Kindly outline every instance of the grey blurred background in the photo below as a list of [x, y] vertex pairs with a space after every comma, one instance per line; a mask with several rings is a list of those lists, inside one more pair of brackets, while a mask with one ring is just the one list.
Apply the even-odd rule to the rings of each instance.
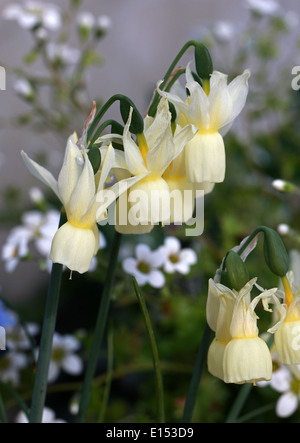
[[[201, 36], [201, 27], [210, 25], [218, 21], [229, 21], [241, 26], [247, 22], [250, 15], [243, 0], [87, 0], [82, 3], [82, 10], [89, 10], [97, 15], [105, 14], [111, 18], [112, 24], [110, 31], [97, 47], [105, 63], [98, 69], [93, 68], [90, 74], [90, 87], [91, 101], [94, 94], [106, 100], [115, 93], [125, 94], [133, 100], [143, 114], [146, 109], [156, 82], [164, 75], [171, 61], [186, 41]], [[6, 91], [0, 91], [0, 180], [2, 191], [7, 185], [20, 186], [23, 190], [39, 184], [28, 172], [21, 159], [20, 152], [23, 149], [29, 154], [45, 149], [63, 153], [64, 148], [54, 134], [36, 134], [24, 128], [14, 127], [6, 123], [25, 107], [16, 95], [12, 87], [12, 80], [8, 74]], [[40, 272], [35, 265], [27, 263], [21, 264], [13, 274], [6, 274], [0, 260], [0, 282], [5, 296], [13, 300], [30, 295], [34, 288], [44, 282], [49, 276]], [[15, 22], [5, 21], [0, 19], [0, 65], [19, 66], [25, 53], [32, 43], [30, 33], [18, 26]], [[280, 2], [285, 11], [293, 10], [300, 15], [300, 0], [285, 0]], [[5, 241], [9, 226], [0, 226], [0, 246]], [[11, 2], [0, 0], [0, 11]], [[53, 2], [61, 6], [69, 3], [65, 0]], [[52, 170], [55, 175], [57, 171], [54, 165]], [[294, 64], [300, 64], [300, 60], [294, 60]]]

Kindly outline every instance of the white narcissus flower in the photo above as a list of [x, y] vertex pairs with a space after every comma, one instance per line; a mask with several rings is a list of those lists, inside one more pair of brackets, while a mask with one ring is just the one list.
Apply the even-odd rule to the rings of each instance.
[[[194, 131], [190, 124], [181, 129], [176, 130], [174, 136], [171, 127], [171, 115], [169, 111], [168, 103], [165, 99], [161, 100], [154, 118], [147, 116], [144, 120], [144, 132], [137, 135], [137, 144], [133, 139], [129, 131], [132, 113], [132, 108], [127, 122], [124, 128], [123, 137], [124, 152], [118, 152], [119, 169], [127, 171], [128, 176], [138, 176], [145, 173], [145, 178], [132, 186], [128, 192], [126, 202], [127, 212], [117, 208], [117, 212], [122, 217], [117, 217], [116, 228], [121, 233], [139, 233], [151, 230], [155, 223], [170, 223], [170, 189], [163, 175], [171, 163], [180, 153], [187, 142], [193, 137]], [[117, 203], [121, 209], [122, 203]]]
[[111, 145], [107, 149], [97, 177], [95, 177], [92, 165], [85, 148], [81, 149], [77, 146], [77, 138], [75, 134], [69, 137], [66, 148], [64, 161], [57, 181], [49, 171], [29, 158], [27, 154], [22, 152], [23, 158], [30, 172], [53, 190], [62, 203], [66, 212], [67, 222], [60, 227], [53, 238], [50, 257], [54, 263], [61, 263], [71, 270], [83, 273], [89, 270], [93, 258], [99, 248], [99, 234], [97, 223], [106, 219], [108, 206], [123, 192], [142, 177], [136, 177], [119, 182], [108, 189], [104, 189], [105, 183], [114, 164], [114, 150]]
[[155, 251], [151, 251], [150, 247], [145, 244], [138, 244], [135, 251], [136, 258], [127, 258], [123, 260], [122, 266], [124, 271], [129, 274], [133, 275], [136, 279], [137, 283], [141, 286], [143, 286], [147, 283], [156, 288], [160, 288], [164, 286], [165, 282], [165, 278], [162, 272], [158, 268], [162, 266], [165, 260], [165, 256], [159, 249]]
[[182, 249], [180, 241], [175, 237], [170, 236], [165, 239], [164, 245], [158, 249], [165, 255], [165, 262], [163, 268], [166, 273], [173, 273], [178, 272], [185, 275], [189, 273], [191, 264], [193, 266], [197, 261], [197, 256], [195, 252], [190, 248], [186, 248]]
[[[207, 322], [210, 328], [215, 332], [215, 336], [208, 350], [207, 363], [209, 372], [216, 377], [224, 380], [223, 360], [225, 349], [231, 338], [230, 330], [230, 326], [232, 319], [233, 310], [236, 299], [238, 295], [238, 292], [230, 289], [220, 283], [216, 283], [213, 279], [209, 279], [209, 285], [206, 312]], [[248, 283], [247, 292], [249, 295]]]
[[224, 181], [226, 163], [225, 160], [225, 151], [223, 137], [229, 130], [235, 118], [239, 115], [245, 104], [248, 92], [248, 79], [251, 73], [247, 70], [241, 75], [237, 76], [234, 80], [227, 84], [227, 80], [228, 76], [215, 70], [211, 75], [209, 83], [206, 79], [202, 86], [193, 78], [189, 63], [186, 70], [186, 87], [189, 92], [189, 96], [185, 100], [175, 93], [169, 93], [159, 90], [160, 94], [168, 99], [175, 106], [178, 113], [178, 120], [185, 124], [189, 123], [195, 126], [198, 130], [195, 136], [189, 141], [185, 147], [185, 158], [186, 170], [188, 181], [195, 183], [216, 183]]
[[224, 381], [227, 383], [255, 383], [262, 380], [270, 380], [272, 376], [272, 358], [268, 347], [264, 340], [258, 336], [257, 317], [255, 309], [259, 301], [263, 302], [264, 309], [269, 311], [268, 303], [278, 289], [276, 288], [264, 291], [253, 299], [250, 303], [247, 303], [247, 299], [252, 288], [257, 279], [253, 279], [248, 284], [247, 291], [240, 291], [234, 305], [230, 330], [231, 339], [226, 346], [223, 359]]

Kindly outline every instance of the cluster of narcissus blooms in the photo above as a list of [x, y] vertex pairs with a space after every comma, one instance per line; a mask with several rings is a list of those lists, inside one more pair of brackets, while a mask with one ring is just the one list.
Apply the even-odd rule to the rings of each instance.
[[[248, 91], [248, 70], [228, 84], [226, 75], [214, 71], [209, 79], [204, 79], [202, 85], [194, 80], [189, 65], [186, 70], [186, 90], [190, 91], [184, 98], [177, 85], [171, 92], [159, 91], [162, 96], [154, 116], [146, 115], [143, 121], [143, 131], [135, 134], [135, 141], [130, 130], [134, 111], [131, 107], [122, 135], [111, 134], [98, 138], [96, 143], [101, 153], [101, 163], [99, 169], [95, 172], [89, 157], [89, 142], [87, 138], [87, 128], [92, 122], [96, 112], [91, 114], [80, 139], [74, 134], [69, 137], [66, 148], [64, 161], [57, 181], [50, 172], [32, 160], [22, 151], [22, 155], [30, 171], [53, 190], [61, 202], [65, 210], [67, 219], [54, 236], [50, 257], [53, 262], [61, 263], [73, 271], [84, 273], [89, 269], [92, 259], [99, 247], [99, 235], [97, 223], [106, 219], [108, 207], [117, 200], [115, 228], [118, 232], [128, 234], [150, 232], [156, 223], [185, 223], [193, 214], [195, 199], [188, 203], [184, 201], [185, 190], [193, 192], [198, 188], [210, 193], [215, 183], [224, 181], [225, 167], [225, 157], [223, 136], [244, 106]], [[181, 194], [181, 205], [171, 205], [171, 193], [175, 190]], [[174, 103], [177, 120], [173, 121], [169, 106], [169, 102]], [[107, 187], [107, 182], [111, 180], [111, 175], [115, 176], [116, 183], [112, 186]], [[111, 143], [116, 141], [121, 143], [122, 149], [115, 149]], [[138, 212], [133, 204], [139, 199]], [[122, 201], [126, 203], [125, 210]]]
[[[215, 337], [209, 348], [208, 357], [208, 368], [210, 373], [228, 383], [234, 383], [238, 384], [272, 379], [272, 360], [270, 351], [266, 343], [259, 335], [255, 310], [258, 303], [262, 301], [263, 308], [267, 311], [272, 312], [269, 305], [273, 304], [276, 324], [267, 331], [274, 335], [274, 343], [278, 358], [282, 364], [293, 365], [300, 365], [300, 289], [293, 286], [293, 274], [290, 270], [282, 279], [284, 291], [273, 288], [265, 291], [257, 285], [257, 279], [253, 278], [238, 291], [229, 288], [210, 278], [207, 305], [207, 320], [210, 327], [215, 333]], [[251, 300], [251, 292], [254, 286], [262, 292]]]

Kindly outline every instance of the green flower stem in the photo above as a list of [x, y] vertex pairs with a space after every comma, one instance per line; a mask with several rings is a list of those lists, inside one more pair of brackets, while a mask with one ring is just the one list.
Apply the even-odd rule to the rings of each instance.
[[202, 376], [209, 346], [212, 338], [212, 332], [207, 323], [206, 324], [200, 345], [194, 369], [189, 389], [187, 396], [182, 418], [182, 423], [188, 423], [192, 421], [193, 413], [197, 398], [199, 386], [201, 381]]
[[47, 388], [49, 367], [51, 358], [53, 337], [55, 329], [60, 292], [63, 266], [61, 264], [53, 263], [51, 275], [43, 323], [41, 340], [39, 348], [39, 352], [36, 375], [34, 385], [31, 409], [30, 414], [30, 423], [41, 423], [43, 411], [45, 404], [46, 392]]
[[[174, 59], [166, 73], [160, 86], [160, 89], [163, 89], [167, 83], [172, 73], [176, 67], [177, 64], [186, 51], [192, 46], [196, 47], [194, 48], [204, 47], [202, 44], [194, 40], [191, 40], [186, 43], [178, 53]], [[149, 116], [154, 116], [157, 108], [158, 102], [160, 97], [157, 91], [152, 102], [149, 108], [148, 113]]]
[[241, 388], [237, 396], [229, 413], [225, 422], [226, 423], [235, 423], [249, 395], [252, 388], [252, 384], [251, 383], [247, 383]]
[[77, 418], [77, 422], [82, 423], [84, 422], [87, 414], [93, 381], [97, 363], [99, 356], [104, 333], [111, 299], [111, 295], [118, 258], [118, 254], [121, 242], [122, 235], [115, 231], [115, 235], [111, 250], [110, 261], [109, 261], [107, 274], [97, 318], [95, 329], [93, 335], [93, 339], [85, 377], [83, 385], [78, 414]]
[[1, 392], [0, 394], [0, 423], [8, 423], [5, 407], [2, 397]]
[[[26, 416], [29, 421], [29, 411], [27, 406], [24, 400], [20, 395], [12, 386], [7, 383], [0, 381], [0, 388], [7, 391], [11, 396], [11, 397], [15, 399], [16, 404], [22, 409]], [[15, 406], [15, 404], [12, 404], [11, 407]]]
[[98, 423], [103, 423], [105, 419], [105, 416], [110, 395], [112, 381], [113, 379], [114, 354], [114, 344], [113, 329], [111, 325], [108, 332], [108, 337], [107, 368], [106, 379], [103, 396], [102, 401], [101, 408], [99, 416]]
[[[39, 351], [36, 374], [34, 385], [30, 414], [29, 419], [30, 423], [41, 423], [43, 411], [45, 404], [46, 395], [48, 380], [48, 374], [52, 351], [52, 345], [56, 322], [60, 293], [63, 268], [62, 264], [54, 263], [52, 268], [45, 309], [42, 330], [41, 339], [39, 347]], [[59, 227], [67, 220], [64, 212], [62, 209], [59, 225]]]
[[[121, 94], [115, 94], [103, 105], [96, 115], [88, 130], [88, 140], [95, 139], [92, 136], [97, 127], [97, 126], [100, 121], [112, 104], [116, 102], [116, 101], [125, 102], [134, 109], [134, 111], [138, 113], [136, 106], [134, 104], [128, 97]], [[97, 133], [99, 134], [98, 130]]]
[[137, 283], [135, 278], [133, 277], [134, 286], [138, 301], [142, 311], [145, 321], [151, 345], [153, 361], [156, 380], [157, 398], [157, 414], [159, 423], [165, 423], [164, 410], [164, 396], [163, 383], [159, 358], [158, 350], [153, 329], [151, 321], [144, 298]]

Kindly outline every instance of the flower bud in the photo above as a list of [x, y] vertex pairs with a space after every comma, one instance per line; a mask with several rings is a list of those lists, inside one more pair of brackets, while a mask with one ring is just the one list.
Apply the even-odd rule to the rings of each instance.
[[125, 98], [120, 100], [120, 112], [125, 123], [128, 119], [131, 106], [133, 109], [131, 120], [130, 128], [130, 132], [134, 133], [135, 134], [139, 134], [143, 133], [144, 126], [144, 122], [142, 117], [134, 105], [131, 101], [131, 100], [124, 97]]
[[277, 232], [271, 229], [263, 226], [260, 230], [264, 232], [264, 254], [265, 260], [268, 266], [273, 273], [278, 276], [281, 277], [285, 276], [288, 271], [289, 267], [289, 261], [287, 252], [284, 244], [281, 238]]
[[248, 271], [244, 262], [239, 255], [235, 252], [231, 250], [228, 253], [225, 260], [228, 281], [229, 283], [229, 287], [238, 291], [250, 280]]
[[204, 45], [200, 44], [198, 44], [195, 48], [195, 62], [196, 70], [199, 76], [204, 79], [209, 79], [213, 71], [213, 65], [212, 60], [210, 54], [208, 50]]

